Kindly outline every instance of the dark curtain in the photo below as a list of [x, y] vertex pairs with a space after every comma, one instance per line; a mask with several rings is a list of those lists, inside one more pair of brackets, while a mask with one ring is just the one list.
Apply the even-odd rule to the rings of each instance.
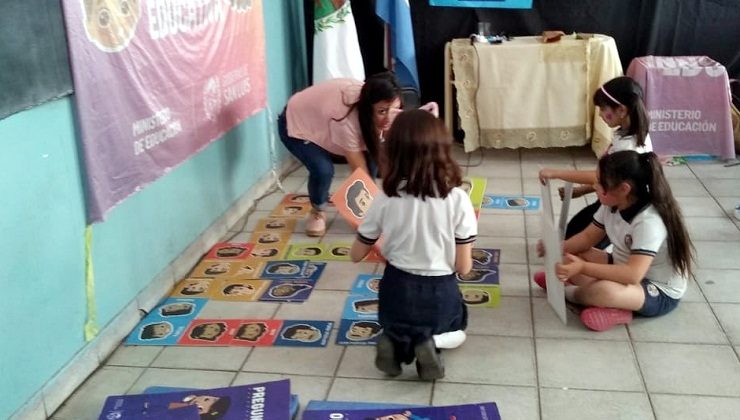
[[[432, 7], [427, 0], [410, 0], [421, 89], [422, 102], [435, 100], [443, 106], [444, 44], [454, 38], [466, 38], [477, 30], [477, 21], [489, 21], [494, 33], [504, 32], [512, 36], [538, 35], [545, 30], [561, 30], [567, 33], [584, 32], [607, 34], [615, 39], [622, 63], [625, 69], [634, 57], [649, 55], [671, 56], [690, 55], [705, 55], [725, 65], [731, 78], [740, 78], [740, 1], [736, 0], [534, 0], [532, 9], [521, 10]], [[374, 13], [375, 0], [355, 0], [351, 3], [367, 75], [383, 70], [383, 28]], [[306, 25], [312, 39], [313, 20], [311, 16]], [[306, 11], [312, 15], [313, 4], [306, 0]]]

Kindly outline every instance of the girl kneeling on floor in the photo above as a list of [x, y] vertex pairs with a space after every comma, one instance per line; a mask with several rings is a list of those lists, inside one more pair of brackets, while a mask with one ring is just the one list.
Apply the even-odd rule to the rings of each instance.
[[472, 267], [472, 244], [477, 234], [477, 222], [471, 202], [466, 192], [461, 187], [461, 170], [451, 156], [452, 138], [441, 120], [424, 110], [404, 111], [397, 116], [390, 129], [384, 147], [382, 192], [375, 197], [358, 230], [358, 234], [351, 250], [351, 259], [356, 262], [363, 259], [383, 234], [382, 253], [388, 262], [379, 286], [379, 320], [384, 332], [378, 339], [375, 363], [378, 369], [392, 376], [402, 374], [401, 363], [412, 363], [416, 358], [416, 366], [420, 379], [429, 380], [444, 377], [444, 370], [438, 349], [458, 347], [465, 338], [464, 330], [467, 324], [467, 312], [454, 273], [466, 274]]
[[[633, 313], [648, 317], [660, 316], [674, 310], [687, 288], [687, 278], [692, 277], [693, 245], [686, 230], [679, 207], [663, 174], [658, 157], [653, 152], [641, 154], [634, 151], [619, 151], [601, 158], [598, 167], [596, 190], [601, 205], [594, 216], [593, 221], [586, 229], [564, 242], [564, 262], [556, 265], [557, 278], [566, 283], [565, 289], [566, 299], [574, 303], [588, 306], [580, 314], [581, 319], [588, 329], [603, 331], [615, 325], [630, 323]], [[614, 246], [612, 254], [592, 247], [607, 235]], [[544, 249], [538, 245], [538, 254], [544, 254]]]

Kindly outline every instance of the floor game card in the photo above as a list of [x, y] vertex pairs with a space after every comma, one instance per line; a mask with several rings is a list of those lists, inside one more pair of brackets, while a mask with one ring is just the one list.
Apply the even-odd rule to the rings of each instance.
[[190, 277], [197, 278], [208, 278], [231, 277], [235, 276], [242, 266], [239, 261], [221, 260], [202, 260], [191, 272]]
[[215, 279], [210, 288], [208, 296], [211, 299], [229, 301], [246, 302], [257, 301], [271, 285], [271, 281], [267, 280], [257, 280]]
[[473, 248], [472, 252], [473, 266], [475, 268], [479, 268], [498, 267], [500, 260], [500, 249], [478, 248]]
[[231, 387], [200, 390], [190, 390], [173, 392], [110, 396], [106, 400], [98, 420], [168, 419], [195, 420], [209, 418], [225, 420], [241, 420], [254, 417], [255, 409], [255, 401], [259, 400], [259, 408], [260, 418], [267, 420], [284, 420], [290, 418], [290, 384], [288, 379], [278, 381]]
[[463, 275], [455, 273], [456, 278], [460, 284], [469, 284], [473, 283], [490, 284], [499, 284], [499, 271], [497, 267], [487, 267], [485, 268], [474, 268], [469, 272]]
[[325, 260], [328, 253], [326, 248], [326, 244], [314, 243], [304, 243], [302, 244], [291, 244], [286, 255], [287, 259], [322, 260]]
[[294, 229], [298, 219], [284, 218], [264, 218], [259, 220], [253, 230], [256, 231], [276, 231], [292, 233]]
[[450, 406], [397, 408], [365, 409], [318, 410], [304, 411], [303, 420], [329, 420], [333, 419], [352, 420], [383, 419], [392, 420], [396, 419], [443, 420], [501, 420], [495, 403], [481, 403]]
[[357, 276], [357, 277], [349, 293], [350, 295], [369, 296], [377, 296], [379, 289], [380, 281], [383, 275], [379, 274], [361, 274]]
[[248, 258], [253, 245], [252, 243], [233, 243], [226, 242], [215, 244], [203, 258], [203, 260], [242, 260]]
[[500, 302], [500, 286], [493, 284], [459, 284], [459, 288], [462, 294], [463, 300], [468, 306], [493, 308], [498, 306]]
[[231, 339], [230, 344], [236, 346], [272, 346], [281, 328], [283, 321], [279, 320], [239, 320], [239, 324], [234, 331], [231, 332]]
[[287, 243], [279, 243], [274, 245], [260, 244], [255, 245], [250, 253], [250, 257], [254, 259], [265, 260], [277, 260], [282, 259], [287, 250]]
[[266, 231], [254, 231], [250, 238], [250, 242], [258, 246], [266, 246], [287, 245], [288, 242], [293, 232], [288, 232], [272, 230], [268, 230]]
[[174, 288], [170, 296], [175, 297], [208, 297], [210, 288], [214, 280], [210, 278], [185, 278], [178, 283]]
[[166, 298], [161, 302], [135, 327], [126, 340], [125, 345], [170, 345], [175, 344], [187, 326], [198, 314], [206, 303], [207, 299], [187, 298]]
[[263, 279], [281, 279], [301, 277], [307, 268], [308, 260], [280, 260], [278, 261], [273, 261], [267, 262], [260, 277]]
[[540, 197], [532, 196], [503, 196], [487, 194], [483, 197], [482, 208], [497, 209], [526, 210], [538, 210], [540, 206]]
[[373, 199], [377, 194], [379, 190], [376, 184], [367, 174], [364, 170], [358, 168], [343, 182], [331, 198], [339, 213], [352, 227], [357, 228], [364, 218], [366, 211], [368, 210]]
[[377, 320], [347, 319], [341, 319], [336, 340], [336, 344], [341, 345], [375, 345], [378, 337], [382, 332], [382, 328]]
[[301, 320], [285, 320], [277, 337], [273, 345], [278, 346], [320, 347], [325, 347], [328, 342], [333, 325], [333, 321]]
[[281, 203], [270, 213], [270, 217], [277, 218], [299, 218], [307, 215], [310, 211], [311, 207], [310, 203]]
[[281, 280], [272, 280], [267, 288], [258, 300], [262, 301], [283, 302], [303, 302], [307, 300], [314, 289], [316, 281], [312, 279], [283, 279]]

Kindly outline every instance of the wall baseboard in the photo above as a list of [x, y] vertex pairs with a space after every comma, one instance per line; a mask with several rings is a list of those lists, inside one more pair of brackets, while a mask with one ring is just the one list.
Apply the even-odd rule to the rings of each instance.
[[74, 357], [35, 394], [11, 416], [9, 420], [44, 420], [50, 417], [64, 402], [115, 350], [141, 319], [141, 310], [150, 311], [165, 296], [169, 293], [176, 282], [184, 277], [208, 250], [229, 232], [230, 228], [236, 224], [255, 204], [257, 199], [269, 192], [293, 165], [293, 159], [285, 159], [275, 172], [271, 171], [261, 178], [162, 271], [100, 331], [99, 335], [92, 341], [86, 344]]

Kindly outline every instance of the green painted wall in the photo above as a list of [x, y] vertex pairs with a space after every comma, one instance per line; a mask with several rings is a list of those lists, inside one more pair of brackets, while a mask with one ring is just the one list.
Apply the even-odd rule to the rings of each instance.
[[[0, 419], [7, 418], [36, 393], [85, 346], [83, 331], [86, 313], [84, 266], [84, 240], [85, 218], [83, 175], [76, 128], [73, 115], [75, 97], [71, 96], [36, 107], [0, 120], [0, 257], [0, 287], [2, 299], [0, 312]], [[109, 213], [105, 222], [93, 226], [93, 254], [98, 324], [103, 327], [214, 221], [271, 168], [269, 137], [274, 130], [265, 110], [247, 120], [203, 151], [131, 197]], [[305, 50], [303, 43], [302, 0], [279, 1], [263, 0], [267, 41], [268, 103], [274, 113], [279, 112], [292, 92], [306, 85]], [[287, 155], [277, 140], [278, 160]]]

